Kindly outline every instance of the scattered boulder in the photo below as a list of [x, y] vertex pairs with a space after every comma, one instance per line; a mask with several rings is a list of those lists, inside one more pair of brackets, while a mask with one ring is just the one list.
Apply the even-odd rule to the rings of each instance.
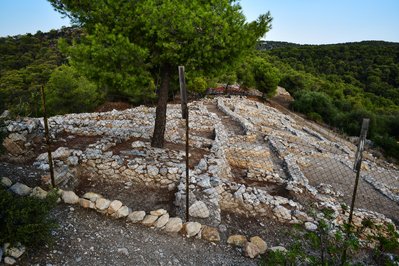
[[251, 242], [247, 242], [244, 247], [244, 255], [248, 257], [253, 259], [253, 258], [257, 257], [260, 253], [258, 246]]
[[129, 215], [130, 211], [128, 207], [127, 206], [123, 206], [117, 210], [114, 214], [113, 216], [118, 219], [121, 218], [127, 217]]
[[111, 202], [110, 201], [110, 200], [103, 198], [98, 198], [96, 201], [95, 205], [97, 209], [101, 212], [107, 211], [106, 210], [109, 206]]
[[166, 224], [169, 220], [169, 214], [167, 213], [163, 215], [159, 217], [159, 218], [155, 223], [155, 227], [157, 228], [161, 228], [166, 225]]
[[52, 153], [52, 158], [55, 159], [59, 159], [63, 160], [68, 158], [72, 152], [73, 151], [65, 147], [60, 147]]
[[115, 200], [111, 202], [108, 208], [107, 212], [108, 214], [112, 214], [119, 210], [122, 206], [123, 205], [121, 201], [117, 200]]
[[305, 229], [309, 231], [316, 231], [318, 227], [317, 226], [317, 225], [311, 222], [305, 222]]
[[139, 148], [144, 147], [146, 146], [144, 142], [142, 141], [136, 141], [132, 143], [131, 146], [133, 148]]
[[92, 192], [88, 192], [84, 194], [83, 197], [84, 198], [89, 200], [93, 202], [95, 202], [98, 200], [96, 199], [103, 198], [102, 195], [101, 195], [97, 193]]
[[35, 197], [41, 199], [45, 199], [47, 196], [48, 192], [39, 187], [35, 187], [35, 189], [34, 187], [30, 195], [30, 196]]
[[151, 165], [147, 167], [147, 172], [150, 177], [154, 177], [158, 175], [159, 173], [159, 169], [156, 167]]
[[167, 211], [163, 209], [157, 209], [159, 210], [151, 211], [150, 214], [156, 216], [161, 216], [167, 213]]
[[201, 233], [201, 238], [208, 241], [213, 242], [219, 242], [220, 240], [220, 236], [218, 231], [216, 228], [208, 226], [204, 226]]
[[128, 215], [127, 220], [130, 222], [134, 223], [141, 222], [144, 218], [146, 214], [145, 211], [136, 211], [132, 212], [132, 213]]
[[172, 218], [171, 217], [165, 226], [165, 231], [170, 232], [179, 232], [182, 228], [182, 220], [180, 218], [176, 217]]
[[1, 180], [1, 185], [3, 185], [3, 186], [8, 188], [8, 187], [12, 186], [12, 181], [7, 177], [2, 177]]
[[280, 220], [291, 220], [292, 216], [291, 215], [291, 211], [288, 209], [280, 205], [277, 205], [273, 210], [274, 215]]
[[23, 245], [19, 244], [15, 247], [7, 248], [6, 253], [7, 255], [12, 257], [16, 259], [17, 259], [23, 255], [25, 251], [25, 247]]
[[82, 198], [80, 198], [79, 201], [80, 206], [84, 208], [88, 208], [93, 209], [95, 208], [95, 203], [89, 200]]
[[143, 225], [148, 226], [150, 227], [154, 225], [154, 224], [158, 218], [158, 216], [153, 215], [149, 214], [151, 215], [146, 215], [143, 221], [142, 222]]
[[197, 201], [189, 207], [189, 212], [190, 216], [200, 218], [208, 218], [210, 214], [209, 210], [205, 203], [201, 201]]
[[21, 196], [25, 196], [29, 195], [32, 191], [32, 188], [29, 187], [24, 184], [18, 182], [16, 183], [10, 187], [10, 190], [16, 194]]
[[227, 243], [231, 245], [240, 247], [244, 247], [247, 242], [248, 242], [246, 237], [243, 235], [232, 235], [228, 238]]
[[263, 239], [258, 236], [255, 236], [250, 238], [250, 242], [254, 244], [258, 247], [259, 251], [260, 254], [264, 254], [267, 250], [267, 248], [268, 248], [266, 243]]
[[8, 256], [4, 258], [4, 263], [8, 265], [13, 265], [17, 262], [16, 261], [14, 258], [10, 257], [9, 258]]
[[202, 225], [200, 223], [196, 222], [189, 222], [184, 225], [184, 226], [187, 238], [188, 237], [192, 237], [196, 235], [200, 232]]
[[9, 154], [14, 155], [12, 156], [17, 156], [25, 154], [27, 151], [25, 146], [26, 138], [24, 135], [17, 133], [11, 133], [3, 142], [3, 146]]
[[62, 194], [62, 200], [67, 204], [77, 204], [79, 201], [79, 197], [72, 191], [63, 191]]

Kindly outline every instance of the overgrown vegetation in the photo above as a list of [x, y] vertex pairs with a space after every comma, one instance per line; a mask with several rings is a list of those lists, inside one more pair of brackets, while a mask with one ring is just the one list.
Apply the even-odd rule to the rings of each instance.
[[47, 197], [43, 200], [32, 197], [18, 197], [13, 195], [8, 191], [0, 187], [0, 243], [11, 243], [12, 246], [18, 243], [18, 242], [26, 246], [30, 246], [41, 245], [47, 243], [51, 243], [52, 238], [51, 231], [58, 227], [55, 221], [49, 218], [49, 211], [55, 207], [58, 196], [55, 191], [49, 193]]
[[[369, 250], [363, 254], [360, 253], [360, 249], [367, 250], [366, 247], [361, 248], [361, 233], [367, 228], [375, 228], [375, 225], [367, 220], [363, 221], [362, 226], [355, 230], [347, 225], [340, 227], [334, 226], [332, 222], [333, 218], [333, 212], [329, 209], [323, 209], [323, 219], [318, 219], [318, 227], [316, 231], [310, 232], [306, 232], [300, 227], [293, 227], [292, 236], [295, 240], [286, 252], [277, 250], [268, 252], [261, 260], [261, 265], [323, 265], [363, 265], [367, 264], [388, 265], [395, 265], [394, 263], [399, 261], [399, 254], [391, 254], [391, 257], [387, 257], [388, 252], [398, 252], [398, 235], [393, 225], [389, 225], [387, 234], [379, 234], [375, 237], [371, 237], [367, 240], [378, 244], [373, 250]], [[343, 250], [347, 251], [344, 256]]]

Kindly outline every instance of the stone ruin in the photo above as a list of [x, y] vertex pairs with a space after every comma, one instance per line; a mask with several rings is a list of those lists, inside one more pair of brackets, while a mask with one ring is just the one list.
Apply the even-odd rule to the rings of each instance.
[[[204, 224], [216, 226], [221, 223], [221, 211], [228, 211], [249, 216], [263, 217], [290, 224], [303, 224], [308, 228], [317, 227], [317, 220], [323, 216], [321, 212], [312, 217], [309, 207], [305, 202], [312, 201], [312, 207], [320, 211], [325, 208], [333, 210], [334, 224], [341, 225], [347, 221], [348, 212], [344, 212], [340, 198], [342, 192], [336, 191], [328, 184], [316, 184], [309, 180], [306, 170], [312, 163], [312, 158], [323, 158], [351, 168], [353, 163], [355, 147], [343, 140], [335, 141], [323, 134], [326, 130], [310, 128], [292, 117], [264, 104], [241, 97], [218, 97], [190, 103], [190, 141], [192, 166], [190, 170], [189, 196], [190, 202], [190, 216]], [[164, 150], [149, 146], [155, 117], [155, 108], [143, 106], [127, 110], [98, 113], [71, 114], [49, 118], [51, 136], [54, 141], [53, 157], [54, 161], [56, 182], [60, 187], [72, 187], [77, 184], [82, 173], [91, 177], [114, 182], [129, 182], [139, 186], [164, 188], [175, 192], [175, 203], [180, 217], [184, 217], [187, 191], [186, 186], [184, 153], [185, 131], [180, 105], [168, 105], [166, 133], [165, 137], [168, 144]], [[6, 120], [7, 135], [3, 144], [10, 158], [17, 161], [32, 160], [35, 167], [47, 171], [49, 167], [47, 155], [43, 146], [43, 118], [25, 118], [18, 121]], [[394, 168], [390, 169], [392, 182], [384, 183], [377, 181], [373, 173], [386, 170], [372, 161], [366, 160], [362, 178], [397, 207], [399, 202], [399, 171]], [[364, 209], [356, 209], [354, 223], [358, 227], [365, 218], [380, 226], [393, 222], [381, 213]], [[242, 131], [237, 134], [222, 121], [226, 118], [239, 124]], [[223, 114], [224, 118], [212, 111], [212, 105]], [[49, 181], [48, 175], [44, 180]]]

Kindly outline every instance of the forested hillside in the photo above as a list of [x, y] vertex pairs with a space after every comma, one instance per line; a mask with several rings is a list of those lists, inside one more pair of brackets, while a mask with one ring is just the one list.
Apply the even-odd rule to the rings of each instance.
[[389, 155], [398, 157], [399, 149], [399, 44], [376, 41], [367, 41], [367, 42], [326, 45], [296, 45], [281, 43], [265, 45], [259, 54], [278, 68], [281, 75], [279, 84], [291, 92], [295, 99], [292, 108], [307, 115], [311, 119], [322, 121], [351, 135], [357, 135], [359, 131], [362, 117], [370, 117], [372, 122], [370, 132], [371, 139], [384, 148]]
[[61, 54], [58, 48], [58, 39], [62, 37], [69, 41], [80, 36], [81, 30], [74, 28], [64, 28], [59, 30], [55, 30], [45, 33], [39, 31], [35, 34], [30, 34], [4, 37], [0, 38], [0, 110], [8, 109], [17, 114], [24, 115], [38, 115], [40, 107], [40, 86], [45, 85], [49, 80], [52, 72], [59, 66], [66, 62], [66, 57]]

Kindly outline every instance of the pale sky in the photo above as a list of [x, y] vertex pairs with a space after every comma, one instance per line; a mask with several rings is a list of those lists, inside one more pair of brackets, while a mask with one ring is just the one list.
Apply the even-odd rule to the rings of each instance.
[[[261, 14], [270, 10], [273, 18], [273, 28], [266, 36], [266, 40], [285, 41], [299, 43], [319, 44], [349, 42], [367, 40], [379, 40], [399, 42], [399, 0], [240, 0], [241, 5], [248, 20], [254, 20]], [[62, 19], [60, 14], [56, 12], [46, 0], [0, 0], [0, 36], [34, 33], [39, 30], [44, 32], [70, 25], [68, 19]]]

